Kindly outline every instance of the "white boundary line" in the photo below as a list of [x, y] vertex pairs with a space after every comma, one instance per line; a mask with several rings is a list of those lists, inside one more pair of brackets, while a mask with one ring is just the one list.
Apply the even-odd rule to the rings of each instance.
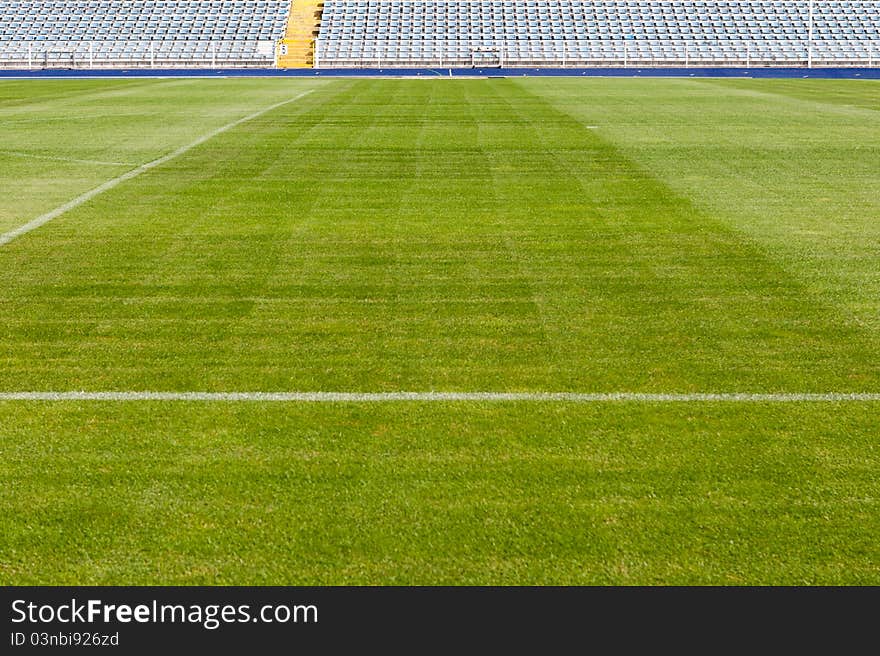
[[285, 105], [296, 101], [311, 93], [314, 90], [308, 90], [296, 96], [270, 106], [227, 124], [164, 156], [142, 165], [104, 183], [99, 186], [48, 212], [12, 230], [0, 235], [0, 246], [7, 244], [18, 237], [36, 229], [118, 185], [184, 154], [190, 150], [227, 131]]
[[377, 392], [373, 393], [341, 392], [224, 392], [87, 391], [24, 391], [20, 392], [0, 392], [0, 401], [94, 401], [117, 402], [153, 401], [188, 402], [237, 402], [352, 403], [421, 402], [546, 402], [591, 403], [625, 402], [634, 403], [803, 403], [880, 402], [880, 393], [640, 393], [636, 392], [594, 393], [559, 392], [554, 393], [506, 392]]

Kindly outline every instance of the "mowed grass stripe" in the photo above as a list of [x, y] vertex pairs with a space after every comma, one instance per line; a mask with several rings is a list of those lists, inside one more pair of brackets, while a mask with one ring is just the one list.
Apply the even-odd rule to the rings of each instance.
[[8, 231], [98, 186], [108, 179], [163, 156], [213, 129], [308, 88], [320, 88], [322, 81], [291, 81], [270, 87], [254, 80], [176, 80], [140, 81], [106, 80], [0, 81], [0, 142], [5, 150], [16, 154], [0, 154], [0, 189], [6, 189], [15, 202], [0, 204], [0, 233]]
[[[861, 380], [871, 389], [877, 387], [877, 336], [840, 311], [835, 302], [811, 291], [806, 284], [745, 235], [701, 208], [623, 152], [604, 132], [591, 129], [588, 94], [583, 97], [587, 119], [576, 120], [538, 93], [528, 101], [501, 92], [501, 85], [491, 86], [509, 106], [509, 121], [516, 121], [516, 145], [547, 153], [542, 177], [535, 169], [525, 178], [499, 177], [491, 186], [502, 199], [517, 191], [514, 187], [532, 185], [529, 205], [516, 204], [532, 218], [532, 233], [510, 242], [517, 252], [523, 252], [522, 244], [539, 244], [546, 256], [524, 258], [524, 267], [533, 267], [529, 279], [543, 289], [535, 294], [548, 316], [543, 325], [557, 330], [552, 341], [559, 346], [581, 331], [585, 343], [599, 338], [618, 343], [636, 359], [654, 338], [688, 339], [694, 345], [732, 330], [740, 331], [752, 352], [747, 360], [785, 361], [789, 372], [803, 364], [815, 381], [839, 371], [843, 386]], [[559, 285], [541, 269], [548, 259], [576, 256], [578, 264], [592, 266], [592, 253], [602, 248], [615, 258], [611, 267], [589, 277], [586, 287], [612, 283], [615, 294], [592, 294], [591, 301], [578, 303], [585, 287]], [[582, 220], [559, 222], [560, 207], [545, 205], [553, 187], [569, 186], [593, 202], [574, 206]], [[601, 311], [596, 297], [612, 298], [615, 325], [597, 332], [591, 323], [560, 323], [556, 317], [581, 319], [572, 307], [594, 314]], [[838, 340], [823, 337], [839, 333], [849, 336], [840, 342], [846, 360], [828, 354], [827, 366], [815, 361], [818, 342], [829, 346]], [[703, 354], [680, 343], [682, 368], [695, 368], [691, 357]], [[707, 335], [700, 329], [711, 322], [724, 321]], [[620, 316], [622, 299], [637, 311]], [[500, 155], [490, 139], [485, 150], [496, 158]], [[533, 87], [521, 81], [510, 81], [531, 91]], [[627, 291], [618, 284], [622, 280], [631, 287]], [[578, 272], [571, 280], [585, 281]], [[543, 113], [536, 121], [536, 107]], [[580, 259], [578, 249], [589, 256]], [[645, 301], [652, 306], [646, 313]]]
[[[874, 219], [880, 211], [880, 196], [874, 192], [880, 182], [880, 150], [880, 83], [860, 81], [682, 79], [663, 81], [561, 81], [557, 84], [535, 79], [519, 82], [585, 125], [600, 124], [599, 135], [611, 141], [630, 159], [732, 231], [786, 271], [841, 316], [875, 334], [880, 320], [880, 270], [874, 265], [880, 256], [880, 224]], [[650, 118], [641, 105], [650, 100]]]
[[[343, 83], [321, 100], [237, 129], [78, 211], [52, 237], [69, 239], [63, 251], [10, 283], [7, 389], [364, 390], [373, 392], [420, 389], [605, 392], [625, 389], [642, 392], [725, 390], [822, 392], [869, 391], [877, 388], [876, 340], [811, 297], [785, 271], [634, 164], [607, 141], [512, 82], [457, 81], [434, 85], [391, 80]], [[271, 300], [308, 299], [301, 306]]]
[[307, 90], [291, 98], [266, 107], [241, 118], [226, 124], [163, 156], [139, 166], [119, 176], [114, 178], [54, 209], [16, 228], [0, 235], [0, 247], [21, 236], [36, 229], [125, 182], [131, 180], [152, 169], [165, 164], [174, 159], [203, 144], [207, 141], [225, 132], [274, 110], [301, 99], [313, 91]]

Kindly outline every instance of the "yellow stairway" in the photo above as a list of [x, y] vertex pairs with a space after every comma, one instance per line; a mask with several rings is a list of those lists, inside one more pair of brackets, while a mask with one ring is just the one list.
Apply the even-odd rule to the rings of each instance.
[[318, 34], [323, 6], [323, 0], [293, 0], [288, 18], [285, 35], [278, 45], [278, 51], [277, 64], [279, 68], [312, 67], [314, 62], [314, 42]]

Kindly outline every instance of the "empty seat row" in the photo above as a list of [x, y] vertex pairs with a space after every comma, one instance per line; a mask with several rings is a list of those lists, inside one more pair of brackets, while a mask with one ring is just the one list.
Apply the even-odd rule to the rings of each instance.
[[110, 66], [131, 62], [150, 64], [267, 66], [274, 62], [275, 43], [283, 36], [291, 0], [56, 0], [46, 1], [0, 0], [0, 66], [36, 66], [67, 65]]
[[494, 57], [507, 65], [531, 65], [542, 62], [582, 64], [611, 59], [667, 60], [671, 57], [727, 61], [758, 59], [799, 62], [814, 59], [852, 59], [856, 63], [870, 63], [880, 58], [880, 2], [874, 0], [805, 1], [801, 0], [425, 0], [325, 0], [317, 53], [320, 66], [370, 65], [393, 62], [430, 65], [461, 59]]
[[234, 1], [219, 2], [196, 0], [164, 0], [132, 2], [119, 0], [99, 2], [78, 0], [67, 2], [0, 2], [0, 42], [16, 42], [66, 40], [137, 40], [145, 37], [178, 35], [201, 40], [222, 38], [260, 40], [275, 40], [283, 35], [290, 4], [288, 0]]

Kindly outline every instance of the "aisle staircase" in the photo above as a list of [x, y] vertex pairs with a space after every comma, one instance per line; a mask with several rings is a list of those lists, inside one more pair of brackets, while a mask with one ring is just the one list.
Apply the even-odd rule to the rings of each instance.
[[277, 62], [278, 68], [306, 68], [314, 65], [314, 44], [319, 30], [324, 0], [292, 0], [284, 38], [280, 41]]

